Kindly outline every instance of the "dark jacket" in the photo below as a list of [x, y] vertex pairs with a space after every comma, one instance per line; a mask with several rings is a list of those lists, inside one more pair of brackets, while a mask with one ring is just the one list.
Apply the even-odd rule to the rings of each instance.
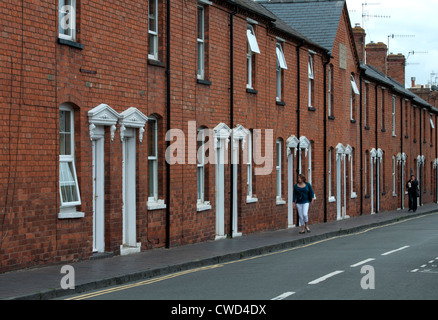
[[[419, 196], [418, 182], [419, 181], [415, 179], [414, 181], [409, 180], [406, 185], [406, 187], [409, 193], [416, 196]], [[411, 187], [409, 187], [409, 183], [411, 183]]]

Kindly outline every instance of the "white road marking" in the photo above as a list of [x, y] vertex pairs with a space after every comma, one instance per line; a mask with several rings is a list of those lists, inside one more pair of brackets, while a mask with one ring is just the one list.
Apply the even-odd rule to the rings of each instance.
[[307, 284], [317, 284], [321, 282], [326, 280], [327, 279], [336, 275], [345, 272], [343, 271], [335, 271], [331, 273], [319, 278], [312, 281]]
[[282, 294], [270, 300], [282, 300], [296, 293], [294, 292], [286, 292]]
[[375, 260], [375, 258], [371, 258], [364, 260], [350, 266], [351, 267], [356, 267], [371, 261]]
[[391, 254], [395, 252], [403, 250], [410, 247], [411, 246], [406, 246], [402, 247], [398, 249], [393, 250], [382, 254], [380, 255], [385, 256]]
[[416, 272], [420, 269], [414, 269], [412, 270], [410, 271], [412, 272]]
[[434, 262], [434, 260], [432, 260], [427, 263], [431, 263], [430, 264]]

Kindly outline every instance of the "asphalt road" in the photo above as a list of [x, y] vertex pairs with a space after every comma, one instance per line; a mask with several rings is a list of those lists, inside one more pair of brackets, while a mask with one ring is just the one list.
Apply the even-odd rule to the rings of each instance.
[[242, 260], [185, 271], [142, 281], [62, 298], [77, 300], [93, 299], [108, 300], [260, 300], [292, 300], [309, 299], [349, 300], [370, 299], [374, 300], [417, 299], [438, 299], [438, 214], [433, 214], [367, 230], [355, 234], [329, 239], [299, 247]]

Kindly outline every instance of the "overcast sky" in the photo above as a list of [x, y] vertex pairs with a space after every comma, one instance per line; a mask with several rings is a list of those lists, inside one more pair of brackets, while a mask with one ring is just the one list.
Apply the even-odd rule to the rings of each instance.
[[[434, 85], [438, 83], [438, 0], [347, 0], [347, 6], [349, 10], [350, 18], [353, 28], [357, 22], [362, 25], [362, 7], [365, 14], [371, 16], [364, 19], [364, 24], [366, 32], [366, 43], [372, 42], [383, 42], [388, 45], [388, 35], [395, 35], [389, 38], [389, 51], [395, 54], [402, 53], [408, 58], [406, 69], [406, 87], [410, 87], [411, 81], [411, 77], [416, 77], [416, 83], [426, 85], [432, 81]], [[366, 6], [362, 6], [363, 2], [368, 4]], [[375, 15], [383, 17], [371, 17]], [[431, 73], [437, 74], [431, 76]]]

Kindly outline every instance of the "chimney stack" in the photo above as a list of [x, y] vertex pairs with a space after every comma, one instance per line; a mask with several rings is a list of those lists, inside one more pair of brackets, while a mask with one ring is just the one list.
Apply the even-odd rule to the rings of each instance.
[[365, 40], [366, 34], [364, 29], [360, 27], [360, 24], [356, 24], [354, 28], [352, 29], [356, 47], [358, 54], [360, 60], [364, 63], [366, 63], [365, 56]]
[[416, 78], [415, 77], [411, 77], [411, 88], [415, 88], [416, 84]]
[[404, 55], [400, 53], [396, 55], [394, 54], [390, 54], [387, 58], [387, 75], [391, 77], [404, 86], [405, 86], [405, 70], [406, 60]]
[[376, 43], [372, 42], [368, 44], [367, 44], [365, 49], [366, 53], [366, 62], [367, 64], [372, 66], [382, 73], [386, 76], [387, 74], [387, 45], [381, 42]]

